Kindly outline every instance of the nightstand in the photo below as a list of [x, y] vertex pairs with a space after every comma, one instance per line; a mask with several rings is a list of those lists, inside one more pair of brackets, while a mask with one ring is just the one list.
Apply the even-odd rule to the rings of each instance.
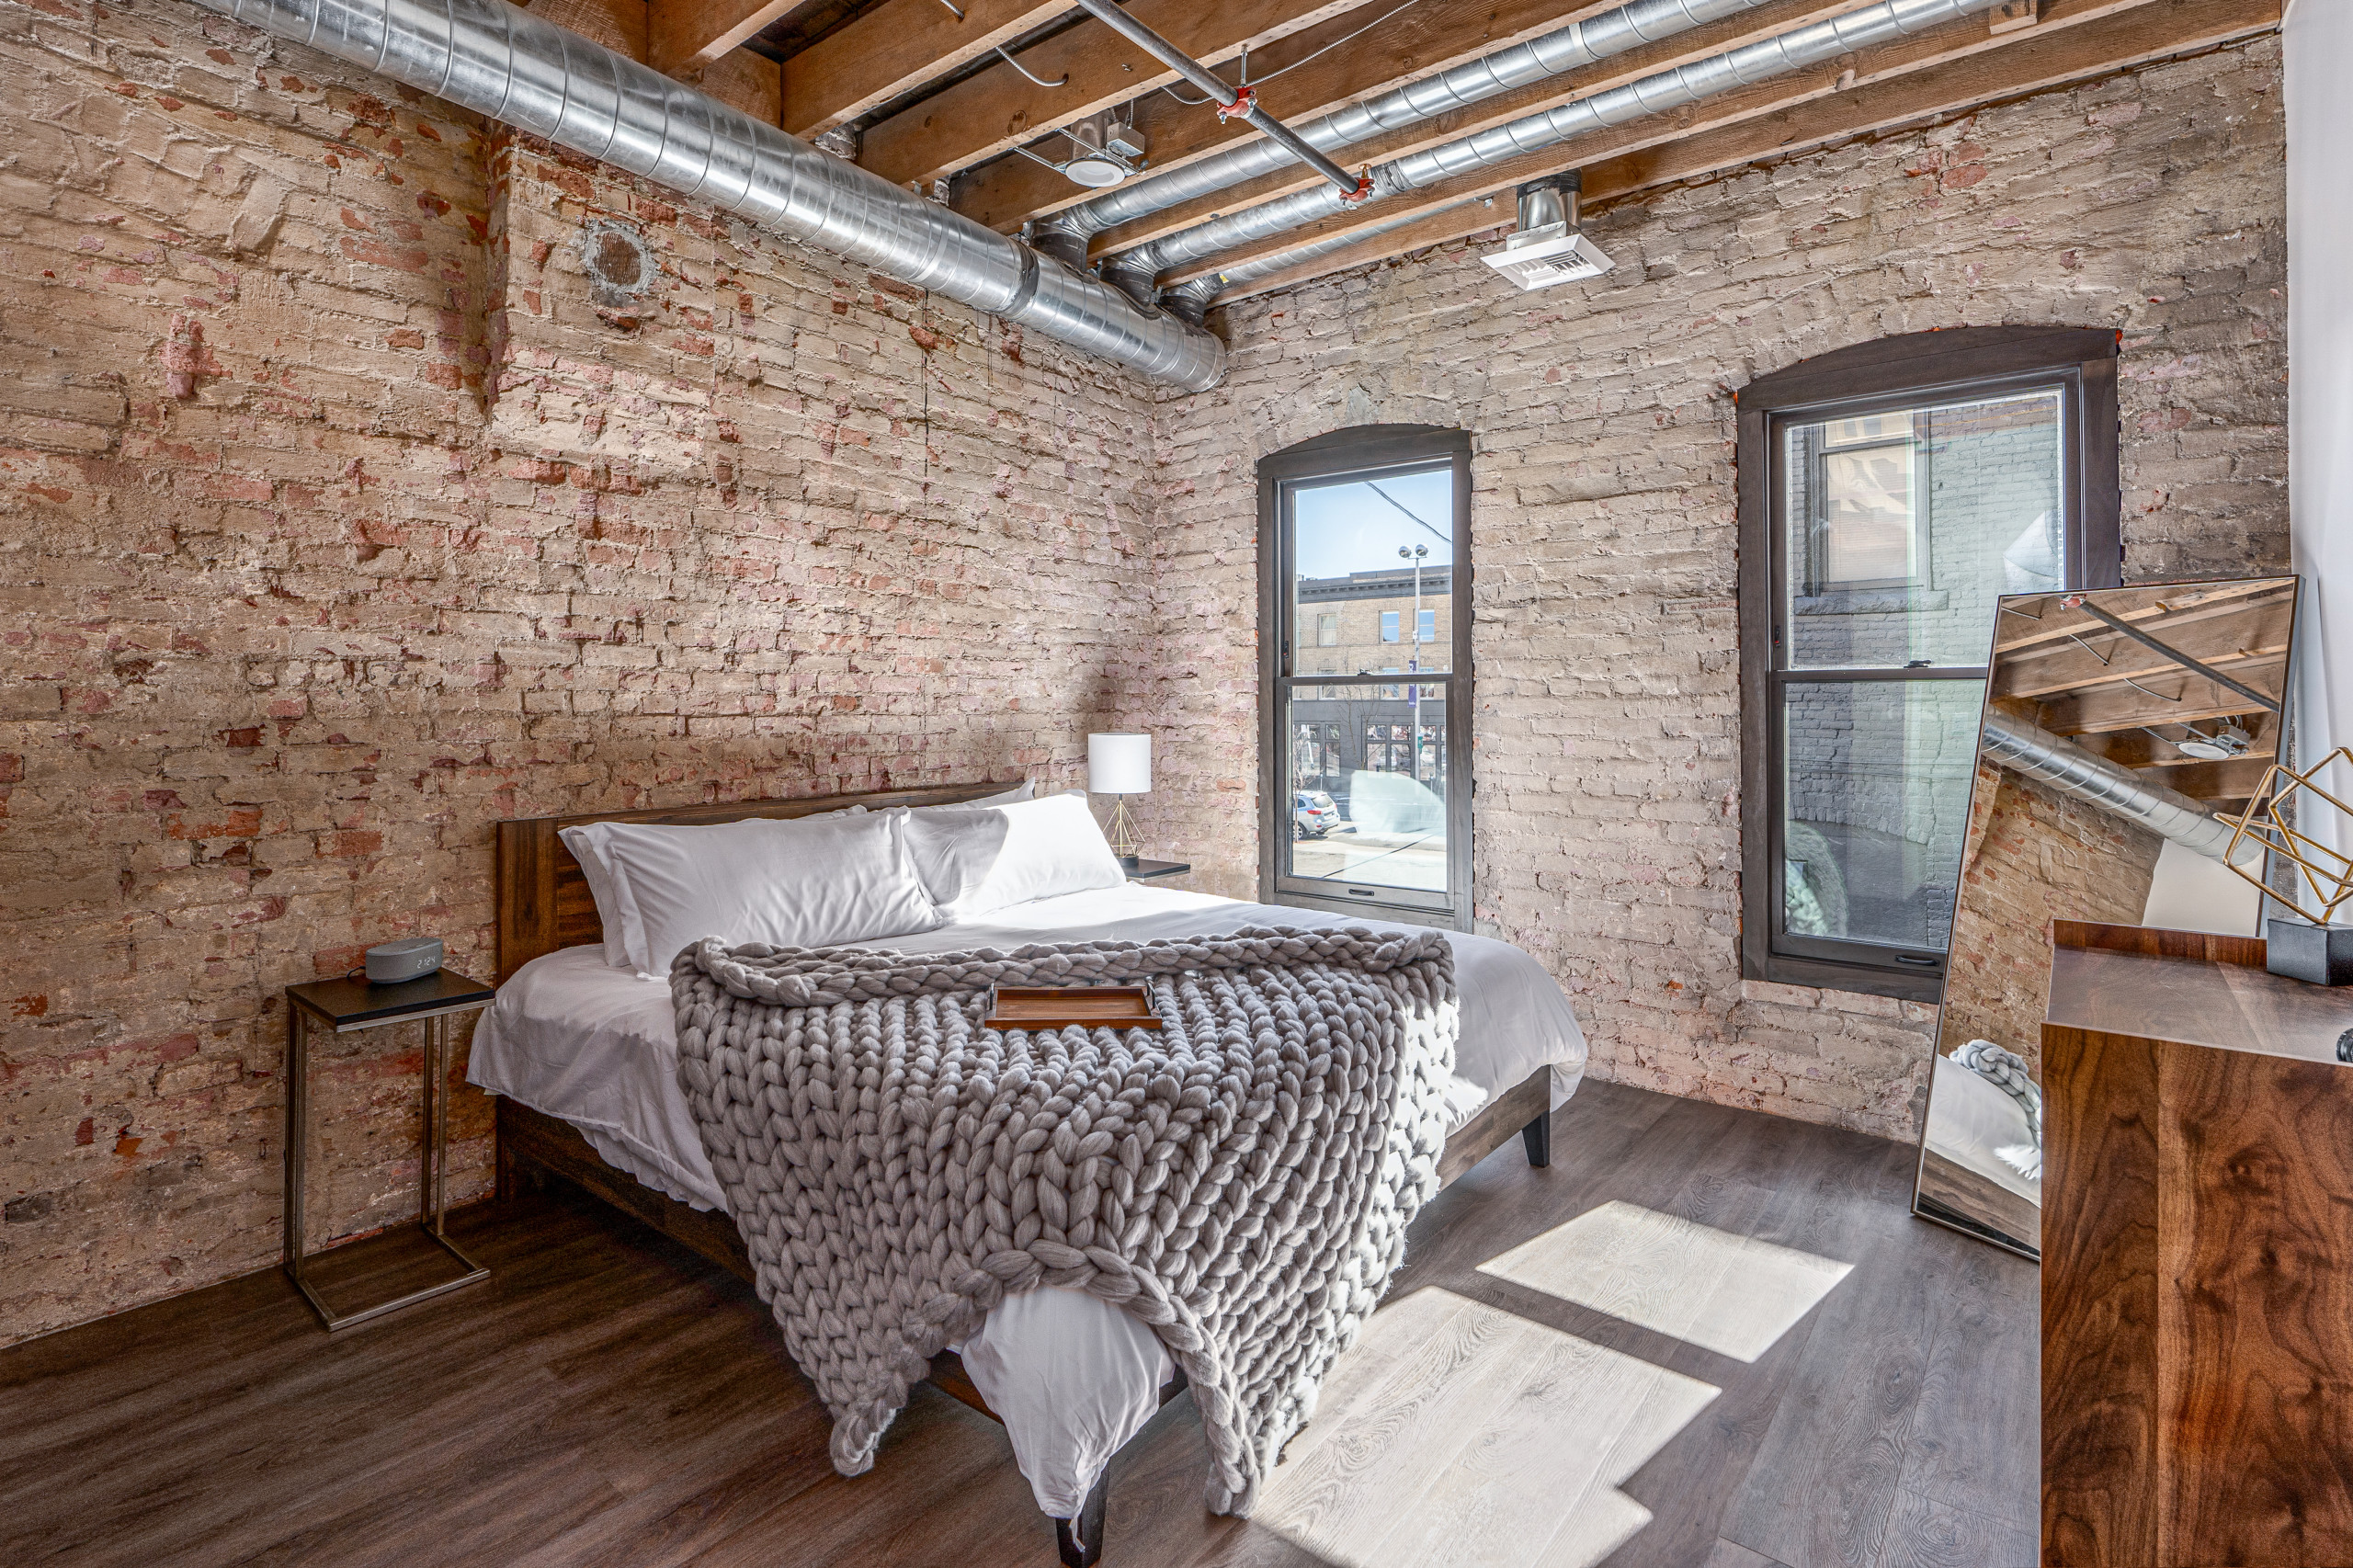
[[1142, 881], [1188, 873], [1193, 869], [1190, 863], [1151, 859], [1135, 857], [1122, 857], [1120, 862], [1128, 879], [1132, 881]]
[[[495, 998], [494, 987], [446, 970], [416, 980], [383, 985], [344, 978], [286, 987], [289, 1017], [283, 1268], [330, 1331], [344, 1329], [485, 1278], [490, 1271], [467, 1257], [444, 1235], [448, 1017], [485, 1007]], [[313, 1026], [342, 1033], [421, 1020], [426, 1029], [423, 1144], [418, 1222], [424, 1233], [467, 1270], [457, 1278], [354, 1312], [339, 1312], [329, 1305], [303, 1277], [304, 1195], [309, 1138], [307, 1039]]]

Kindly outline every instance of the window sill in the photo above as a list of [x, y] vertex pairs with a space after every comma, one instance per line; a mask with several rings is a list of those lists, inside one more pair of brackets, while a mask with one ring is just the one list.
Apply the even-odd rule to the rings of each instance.
[[1761, 967], [1754, 961], [1744, 964], [1744, 985], [1756, 982], [1828, 992], [1840, 992], [1935, 1006], [1941, 1001], [1944, 981], [1943, 971], [1907, 972], [1830, 960], [1768, 954]]

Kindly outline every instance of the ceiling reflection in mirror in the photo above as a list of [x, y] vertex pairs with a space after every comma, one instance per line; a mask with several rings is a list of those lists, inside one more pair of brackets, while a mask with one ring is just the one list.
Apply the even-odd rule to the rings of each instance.
[[[1915, 1212], [2030, 1256], [2039, 1256], [2041, 1187], [2041, 1028], [2048, 1006], [2053, 919], [2255, 936], [2263, 893], [2227, 864], [2235, 822], [2280, 752], [2297, 580], [2285, 576], [2003, 597], [1999, 602], [1921, 1152]], [[2243, 843], [2236, 851], [2260, 877], [2259, 853]]]

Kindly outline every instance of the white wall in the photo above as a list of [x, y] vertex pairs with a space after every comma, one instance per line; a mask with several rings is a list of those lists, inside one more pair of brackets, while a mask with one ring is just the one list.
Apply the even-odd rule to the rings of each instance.
[[2257, 935], [2256, 923], [2260, 895], [2255, 887], [2214, 860], [2167, 840], [2161, 848], [2142, 921], [2143, 925], [2160, 928], [2244, 936]]
[[[2346, 85], [2353, 79], [2353, 5], [2345, 0], [2291, 0], [2285, 19], [2284, 64], [2288, 159], [2290, 526], [2294, 567], [2308, 579], [2299, 626], [2302, 670], [2298, 687], [2298, 761], [2306, 766], [2337, 744], [2353, 744], [2353, 112], [2348, 112]], [[2300, 826], [2332, 843], [2337, 824], [2331, 820]], [[2353, 788], [2341, 767], [2332, 785]]]

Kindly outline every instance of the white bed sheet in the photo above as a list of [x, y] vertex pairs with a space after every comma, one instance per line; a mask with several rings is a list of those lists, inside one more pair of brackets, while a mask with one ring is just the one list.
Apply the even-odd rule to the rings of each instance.
[[[676, 1078], [676, 1037], [667, 980], [608, 966], [600, 946], [568, 949], [530, 961], [506, 984], [473, 1035], [469, 1081], [572, 1123], [607, 1163], [699, 1210], [726, 1206]], [[1005, 1425], [1041, 1508], [1057, 1517], [1074, 1516], [1111, 1456], [1153, 1415], [1174, 1364], [1151, 1331], [1119, 1309], [1082, 1291], [1049, 1288], [1007, 1300], [961, 1348], [968, 1373]], [[1586, 1045], [1566, 997], [1530, 956], [1503, 941], [1450, 932], [1462, 1010], [1450, 1112], [1458, 1127], [1496, 1094], [1549, 1065], [1555, 1108], [1571, 1096], [1586, 1066]], [[1256, 926], [1403, 927], [1402, 922], [1365, 920], [1129, 883], [995, 911], [980, 919], [862, 945], [937, 953], [1054, 940], [1216, 936]]]
[[2013, 1096], [1980, 1074], [1940, 1053], [1933, 1058], [1931, 1111], [1927, 1142], [1931, 1150], [2040, 1206], [2040, 1180], [2019, 1172], [1995, 1153], [1998, 1148], [2033, 1145], [2036, 1134], [2025, 1110]]

